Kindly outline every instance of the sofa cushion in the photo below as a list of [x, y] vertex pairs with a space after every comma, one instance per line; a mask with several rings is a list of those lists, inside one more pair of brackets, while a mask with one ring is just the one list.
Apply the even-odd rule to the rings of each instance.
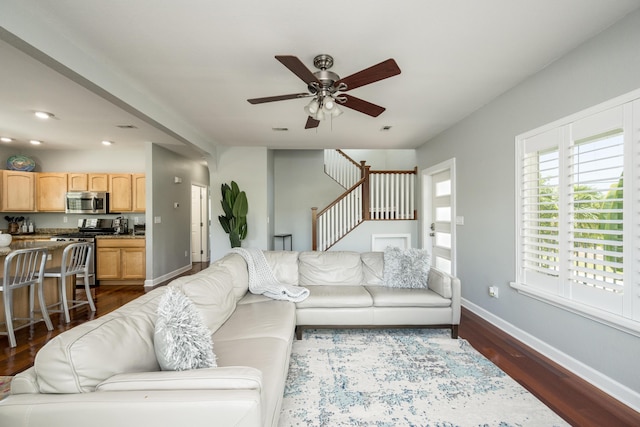
[[429, 289], [392, 288], [381, 286], [368, 286], [367, 289], [370, 293], [375, 307], [447, 307], [451, 305], [451, 299], [445, 298]]
[[210, 330], [206, 327], [200, 314], [191, 300], [179, 290], [173, 287], [168, 287], [158, 306], [157, 317], [155, 325], [154, 342], [155, 351], [158, 362], [162, 370], [176, 371], [216, 367]]
[[427, 251], [413, 248], [405, 250], [392, 246], [385, 248], [384, 253], [383, 284], [388, 287], [411, 288], [427, 288], [428, 276], [430, 265], [430, 259]]
[[323, 252], [310, 251], [299, 253], [299, 286], [306, 286], [324, 285], [339, 286], [350, 286], [361, 285], [363, 280], [362, 264], [360, 254], [356, 252], [342, 251], [333, 251]]
[[370, 307], [374, 304], [371, 296], [364, 287], [360, 285], [356, 286], [345, 286], [317, 285], [315, 286], [309, 286], [310, 294], [308, 298], [303, 301], [296, 303], [297, 309], [314, 308], [341, 308]]
[[156, 309], [159, 301], [166, 289], [159, 288], [144, 295], [114, 312], [77, 326], [53, 338], [37, 353], [34, 364], [41, 393], [81, 393], [92, 392], [99, 383], [112, 376], [120, 373], [158, 371], [159, 367], [154, 350], [153, 339]]
[[198, 273], [197, 275], [202, 275], [209, 274], [208, 269], [213, 267], [213, 268], [221, 266], [227, 269], [229, 274], [231, 275], [233, 290], [236, 301], [242, 298], [248, 291], [248, 272], [247, 265], [243, 258], [238, 254], [234, 253], [230, 253], [216, 261], [208, 268]]
[[253, 338], [268, 337], [281, 339], [287, 341], [292, 340], [292, 332], [295, 327], [295, 312], [296, 308], [294, 303], [288, 301], [276, 300], [271, 300], [260, 303], [246, 304], [239, 304], [233, 314], [228, 321], [213, 334], [213, 339], [217, 347], [219, 343], [223, 341]]
[[294, 251], [264, 251], [265, 258], [276, 278], [280, 283], [290, 285], [298, 285], [298, 252]]
[[208, 267], [208, 274], [202, 275], [186, 276], [191, 280], [175, 280], [170, 283], [169, 286], [180, 290], [192, 301], [200, 314], [206, 326], [214, 333], [232, 314], [236, 305], [236, 301], [230, 273], [226, 268], [220, 266]]
[[383, 252], [363, 252], [361, 256], [363, 272], [363, 285], [383, 285], [383, 271], [384, 263]]

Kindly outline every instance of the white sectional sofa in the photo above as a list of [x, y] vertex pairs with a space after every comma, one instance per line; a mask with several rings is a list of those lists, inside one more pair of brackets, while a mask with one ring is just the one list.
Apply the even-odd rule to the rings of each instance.
[[299, 331], [311, 327], [427, 326], [450, 327], [455, 338], [460, 316], [460, 282], [455, 278], [433, 270], [429, 275], [429, 289], [389, 289], [381, 285], [382, 253], [324, 252], [305, 252], [273, 251], [264, 254], [278, 280], [286, 284], [306, 286], [311, 296], [299, 303], [275, 300], [248, 292], [248, 271], [244, 259], [237, 254], [229, 254], [197, 274], [176, 279], [168, 285], [180, 289], [193, 303], [211, 332], [218, 367], [180, 371], [161, 371], [154, 349], [154, 332], [158, 305], [167, 288], [158, 288], [106, 315], [60, 334], [45, 345], [38, 353], [33, 367], [17, 375], [12, 382], [11, 395], [0, 402], [0, 425], [16, 427], [143, 426], [277, 426], [296, 324]]

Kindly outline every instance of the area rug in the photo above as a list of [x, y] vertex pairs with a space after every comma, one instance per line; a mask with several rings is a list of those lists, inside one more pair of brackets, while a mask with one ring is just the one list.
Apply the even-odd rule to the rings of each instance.
[[308, 330], [302, 340], [294, 342], [280, 418], [280, 426], [441, 426], [568, 426], [566, 422], [462, 339], [450, 339], [450, 331], [423, 329], [390, 329], [386, 330]]

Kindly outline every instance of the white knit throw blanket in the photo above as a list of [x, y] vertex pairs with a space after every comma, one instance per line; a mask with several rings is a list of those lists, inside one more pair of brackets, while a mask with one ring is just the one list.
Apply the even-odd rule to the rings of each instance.
[[294, 302], [300, 302], [307, 298], [309, 294], [309, 290], [303, 287], [283, 284], [278, 281], [270, 267], [266, 259], [262, 250], [254, 248], [232, 248], [231, 251], [240, 255], [244, 258], [248, 266], [249, 286], [250, 293], [261, 294], [273, 299], [280, 300], [286, 300]]

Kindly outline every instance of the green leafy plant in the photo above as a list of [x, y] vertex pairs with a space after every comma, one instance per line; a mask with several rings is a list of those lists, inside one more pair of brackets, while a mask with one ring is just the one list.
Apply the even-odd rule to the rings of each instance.
[[246, 216], [248, 212], [248, 203], [246, 193], [240, 190], [236, 182], [232, 181], [230, 186], [224, 182], [221, 187], [222, 198], [221, 203], [224, 213], [218, 217], [221, 225], [224, 230], [229, 236], [231, 247], [240, 247], [242, 240], [246, 238], [247, 232], [247, 221]]

